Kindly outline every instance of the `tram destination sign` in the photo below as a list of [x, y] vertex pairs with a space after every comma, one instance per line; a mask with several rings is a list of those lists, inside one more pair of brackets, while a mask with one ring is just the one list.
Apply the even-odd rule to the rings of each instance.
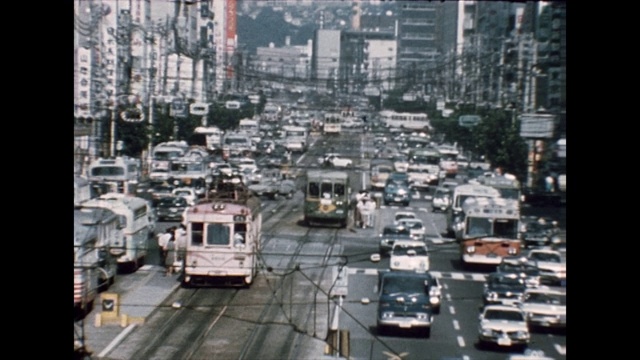
[[520, 136], [524, 138], [533, 138], [537, 139], [542, 138], [552, 138], [554, 130], [556, 117], [555, 115], [547, 114], [522, 114], [519, 116], [520, 122]]

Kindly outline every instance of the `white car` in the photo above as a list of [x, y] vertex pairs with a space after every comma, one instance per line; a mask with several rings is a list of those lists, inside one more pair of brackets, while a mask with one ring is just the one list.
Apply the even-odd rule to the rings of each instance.
[[403, 270], [424, 272], [429, 270], [430, 264], [428, 250], [424, 242], [415, 240], [398, 240], [394, 242], [390, 255], [390, 270]]
[[502, 347], [518, 347], [526, 348], [530, 342], [530, 334], [526, 317], [526, 313], [517, 307], [508, 305], [486, 305], [483, 309], [479, 317], [478, 337], [479, 345], [493, 344]]
[[566, 328], [566, 292], [545, 287], [533, 289], [526, 289], [523, 302], [519, 304], [519, 308], [526, 313], [527, 318], [529, 325], [533, 327], [554, 328]]
[[398, 221], [404, 219], [416, 219], [417, 217], [415, 213], [411, 211], [397, 211], [394, 216], [394, 221]]
[[409, 218], [400, 219], [394, 222], [400, 226], [401, 225], [409, 229], [411, 234], [411, 237], [416, 240], [423, 240], [426, 232], [426, 228], [425, 228], [421, 219], [413, 218], [414, 219]]
[[528, 262], [536, 266], [539, 270], [541, 281], [545, 283], [558, 284], [558, 283], [563, 284], [566, 280], [566, 262], [563, 255], [558, 251], [550, 249], [534, 249], [529, 251], [527, 258]]
[[353, 166], [353, 162], [351, 159], [345, 158], [338, 154], [334, 153], [329, 153], [322, 157], [318, 159], [318, 160], [321, 165], [335, 167], [347, 168]]
[[409, 168], [409, 161], [407, 156], [403, 154], [399, 154], [393, 157], [393, 162], [394, 170], [397, 172], [407, 172]]
[[188, 204], [191, 206], [195, 204], [198, 197], [197, 196], [194, 189], [189, 187], [179, 187], [181, 188], [176, 188], [172, 190], [172, 195], [182, 197], [186, 199]]

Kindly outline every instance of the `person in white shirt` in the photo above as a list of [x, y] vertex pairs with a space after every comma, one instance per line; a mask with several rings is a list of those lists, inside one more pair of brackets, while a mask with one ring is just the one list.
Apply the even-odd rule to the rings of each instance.
[[158, 245], [160, 256], [160, 261], [163, 266], [165, 265], [166, 259], [166, 247], [169, 241], [173, 236], [173, 232], [172, 228], [168, 228], [164, 233], [158, 235]]
[[181, 262], [184, 265], [183, 261], [185, 257], [186, 253], [187, 238], [186, 227], [184, 224], [180, 224], [175, 230], [174, 235], [176, 246], [176, 256], [177, 260]]

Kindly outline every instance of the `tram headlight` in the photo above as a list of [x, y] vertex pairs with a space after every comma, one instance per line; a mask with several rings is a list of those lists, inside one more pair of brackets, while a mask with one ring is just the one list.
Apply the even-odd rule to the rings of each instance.
[[469, 246], [466, 248], [466, 252], [469, 254], [475, 253], [475, 250], [476, 252], [475, 246]]
[[512, 247], [511, 246], [508, 250], [508, 254], [511, 255], [515, 255], [517, 253], [517, 249]]

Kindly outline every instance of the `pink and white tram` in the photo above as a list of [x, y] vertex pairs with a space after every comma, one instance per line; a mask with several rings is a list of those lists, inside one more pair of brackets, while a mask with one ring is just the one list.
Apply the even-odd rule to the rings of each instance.
[[215, 198], [209, 201], [199, 203], [187, 209], [183, 216], [187, 231], [186, 251], [184, 259], [184, 274], [182, 285], [186, 287], [210, 285], [249, 286], [253, 282], [258, 270], [258, 253], [261, 249], [261, 230], [262, 218], [260, 200], [246, 192], [234, 192], [235, 196]]

